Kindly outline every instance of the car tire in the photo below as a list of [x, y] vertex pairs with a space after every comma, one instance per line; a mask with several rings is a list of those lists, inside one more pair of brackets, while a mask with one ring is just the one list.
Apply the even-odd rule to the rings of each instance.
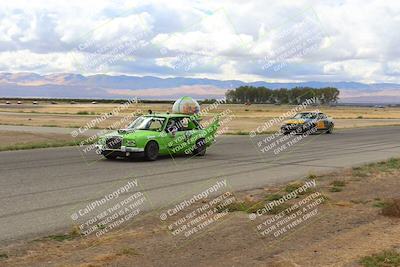
[[197, 140], [195, 144], [195, 148], [193, 152], [193, 155], [198, 156], [204, 156], [206, 153], [206, 146], [205, 139], [200, 139], [198, 140]]
[[328, 134], [332, 134], [334, 126], [332, 123], [326, 132]]
[[153, 141], [149, 141], [146, 146], [144, 152], [145, 158], [150, 161], [155, 161], [158, 157], [159, 151], [159, 147], [157, 143], [158, 142]]
[[104, 152], [103, 155], [106, 159], [113, 160], [117, 158], [117, 155], [112, 152]]

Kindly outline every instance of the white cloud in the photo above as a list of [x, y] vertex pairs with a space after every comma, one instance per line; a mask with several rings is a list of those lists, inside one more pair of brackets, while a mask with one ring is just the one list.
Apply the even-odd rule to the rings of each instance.
[[384, 80], [384, 77], [382, 77], [381, 68], [381, 64], [377, 62], [369, 62], [365, 60], [349, 60], [345, 61], [338, 62], [325, 64], [323, 68], [325, 74], [334, 75], [344, 78], [344, 80], [357, 80], [361, 82], [373, 83], [376, 80]]
[[126, 96], [143, 97], [152, 97], [171, 98], [171, 96], [177, 96], [188, 95], [194, 97], [198, 97], [209, 96], [218, 98], [224, 96], [226, 91], [225, 89], [218, 88], [211, 86], [205, 86], [195, 85], [193, 86], [186, 86], [176, 87], [165, 89], [154, 88], [139, 90], [126, 90], [122, 89], [114, 90], [108, 90], [109, 93], [116, 95]]
[[[90, 56], [101, 48], [138, 37], [138, 32], [145, 32], [139, 39], [149, 43], [132, 53], [108, 65], [101, 71], [112, 73], [140, 74], [215, 77], [228, 79], [238, 77], [248, 80], [305, 80], [318, 79], [366, 81], [380, 82], [385, 81], [400, 82], [398, 63], [400, 55], [400, 36], [396, 34], [400, 21], [400, 2], [392, 0], [386, 1], [373, 0], [369, 1], [354, 0], [330, 1], [303, 0], [294, 2], [289, 0], [277, 1], [254, 0], [250, 1], [222, 1], [152, 0], [144, 2], [117, 0], [77, 0], [61, 1], [39, 0], [15, 0], [0, 4], [0, 66], [2, 71], [34, 71], [39, 73], [81, 71], [92, 73], [97, 71], [79, 68], [91, 60]], [[290, 50], [286, 46], [295, 38], [305, 33], [313, 27], [323, 34], [314, 41], [315, 47], [307, 53], [295, 53], [283, 58], [287, 64], [284, 69], [274, 72], [265, 71], [259, 62], [281, 50]], [[189, 58], [193, 65], [189, 68], [176, 68], [177, 62], [183, 57]], [[70, 53], [86, 40], [91, 46], [83, 49], [72, 59]], [[303, 18], [312, 18], [313, 26], [300, 26]], [[282, 34], [291, 29], [298, 30], [282, 39]], [[164, 47], [164, 53], [159, 52]]]
[[28, 50], [19, 50], [17, 51], [4, 52], [0, 53], [0, 71], [7, 72], [23, 72], [25, 71], [42, 73], [61, 72], [76, 72], [76, 59], [69, 53], [48, 53], [42, 54], [38, 53], [34, 53]]

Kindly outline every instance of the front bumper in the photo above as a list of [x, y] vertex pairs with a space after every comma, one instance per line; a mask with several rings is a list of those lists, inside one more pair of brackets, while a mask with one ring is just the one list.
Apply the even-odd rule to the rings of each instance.
[[314, 127], [314, 125], [310, 123], [306, 123], [302, 124], [288, 124], [281, 126], [281, 132], [286, 133], [296, 132], [297, 133], [302, 133], [307, 131]]
[[285, 125], [281, 126], [281, 131], [284, 132], [289, 132], [301, 130], [304, 128], [304, 124], [288, 124], [290, 125]]
[[112, 152], [131, 153], [142, 153], [144, 152], [144, 148], [132, 147], [122, 146], [118, 149], [112, 149], [100, 144], [96, 144], [96, 153], [99, 154], [103, 154], [103, 152]]

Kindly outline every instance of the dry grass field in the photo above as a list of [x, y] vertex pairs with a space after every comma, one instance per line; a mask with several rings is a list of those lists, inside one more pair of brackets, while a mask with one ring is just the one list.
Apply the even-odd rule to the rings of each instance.
[[[0, 104], [0, 124], [63, 127], [80, 127], [105, 113], [109, 113], [122, 104], [94, 104], [86, 103], [72, 104], [66, 103], [52, 104], [48, 102], [40, 102], [36, 105], [30, 104]], [[400, 107], [394, 107], [377, 108], [373, 107], [346, 107], [340, 106], [336, 107], [323, 106], [319, 107], [310, 107], [308, 110], [318, 109], [323, 112], [334, 118], [336, 123], [336, 128], [345, 128], [390, 125], [400, 125]], [[282, 105], [256, 104], [248, 106], [240, 104], [221, 104], [217, 108], [209, 109], [209, 115], [206, 119], [222, 111], [229, 109], [235, 117], [227, 124], [228, 128], [227, 133], [247, 133], [251, 131], [273, 118], [278, 117], [295, 107], [296, 106]], [[119, 115], [110, 118], [96, 125], [95, 128], [105, 128], [115, 124], [120, 128], [124, 127], [130, 119], [119, 123], [126, 115], [134, 113], [146, 113], [150, 109], [154, 112], [170, 112], [172, 104], [149, 104], [139, 103], [137, 104], [132, 104], [127, 108], [121, 109]], [[202, 111], [211, 107], [208, 105], [202, 105]], [[275, 131], [279, 125], [275, 125], [275, 127], [271, 127], [269, 131]]]
[[0, 151], [11, 150], [30, 149], [35, 148], [56, 147], [74, 145], [78, 144], [80, 140], [74, 138], [69, 134], [40, 133], [21, 132], [13, 131], [0, 131]]

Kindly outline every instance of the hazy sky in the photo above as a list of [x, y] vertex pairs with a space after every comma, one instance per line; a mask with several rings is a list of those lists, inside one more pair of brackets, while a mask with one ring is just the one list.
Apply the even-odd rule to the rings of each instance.
[[95, 73], [166, 76], [203, 77], [225, 79], [280, 81], [327, 81], [400, 82], [400, 33], [400, 1], [293, 1], [268, 1], [264, 0], [248, 1], [199, 1], [179, 0], [157, 1], [113, 1], [91, 0], [48, 1], [34, 0], [24, 1], [15, 0], [0, 2], [0, 72], [36, 72], [42, 74], [60, 72], [91, 74]]

